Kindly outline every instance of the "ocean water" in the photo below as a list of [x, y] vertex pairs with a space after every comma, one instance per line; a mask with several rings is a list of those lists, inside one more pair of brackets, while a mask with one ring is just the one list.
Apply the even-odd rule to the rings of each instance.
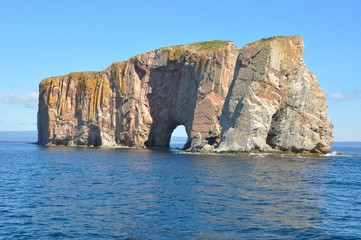
[[185, 154], [178, 150], [160, 151], [155, 150], [105, 149], [95, 149], [56, 147], [47, 148], [23, 142], [4, 142], [0, 143], [0, 239], [203, 239], [361, 239], [361, 148], [336, 148], [336, 150], [345, 152], [345, 156], [311, 157], [272, 156], [262, 155], [211, 155]]

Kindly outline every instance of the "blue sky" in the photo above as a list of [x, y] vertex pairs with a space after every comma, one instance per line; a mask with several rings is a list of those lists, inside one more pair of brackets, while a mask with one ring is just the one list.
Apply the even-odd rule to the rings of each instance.
[[361, 84], [359, 71], [361, 67], [360, 61], [361, 51], [361, 1], [356, 0], [332, 1], [290, 1], [284, 0], [232, 1], [228, 0], [218, 1], [114, 1], [106, 0], [98, 1], [84, 0], [38, 1], [1, 0], [0, 8], [0, 131], [19, 130], [36, 130], [37, 94], [40, 80], [47, 77], [66, 74], [70, 72], [92, 70], [103, 70], [113, 62], [124, 60], [134, 55], [161, 47], [178, 44], [217, 39], [232, 40], [240, 47], [247, 43], [266, 37], [278, 35], [302, 35], [305, 45], [304, 61], [310, 70], [316, 75], [321, 86], [326, 93], [330, 116], [334, 126], [336, 141], [361, 141]]

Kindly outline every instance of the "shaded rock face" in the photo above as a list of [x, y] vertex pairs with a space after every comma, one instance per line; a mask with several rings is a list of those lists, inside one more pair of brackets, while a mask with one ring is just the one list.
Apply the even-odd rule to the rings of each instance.
[[236, 65], [235, 75], [225, 102], [221, 118], [222, 132], [222, 141], [219, 147], [220, 150], [250, 150], [254, 149], [267, 150], [276, 148], [282, 150], [290, 150], [296, 152], [308, 151], [321, 152], [330, 151], [330, 144], [333, 140], [332, 127], [331, 123], [327, 116], [327, 108], [324, 95], [314, 76], [306, 67], [302, 60], [303, 44], [301, 37], [293, 37], [291, 38], [280, 38], [261, 41], [247, 45], [240, 50]]
[[297, 152], [308, 151], [319, 153], [328, 152], [333, 140], [332, 125], [327, 115], [327, 108], [325, 97], [314, 76], [308, 70], [302, 61], [303, 43], [301, 37], [279, 37], [259, 41], [238, 49], [232, 42], [222, 41], [207, 42], [164, 48], [136, 56], [126, 61], [114, 63], [103, 72], [92, 72], [74, 73], [64, 76], [49, 78], [42, 81], [39, 88], [38, 142], [43, 145], [97, 146], [120, 147], [168, 147], [172, 132], [179, 125], [184, 125], [189, 139], [184, 147], [199, 151], [247, 151], [255, 149], [266, 150], [278, 149]]

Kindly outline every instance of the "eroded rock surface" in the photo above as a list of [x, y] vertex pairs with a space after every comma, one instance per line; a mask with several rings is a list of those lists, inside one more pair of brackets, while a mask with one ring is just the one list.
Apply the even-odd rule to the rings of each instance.
[[325, 97], [314, 76], [306, 67], [302, 60], [303, 44], [301, 36], [264, 39], [247, 45], [239, 50], [232, 42], [224, 41], [206, 42], [163, 48], [133, 57], [127, 61], [114, 63], [103, 72], [93, 72], [73, 73], [63, 76], [44, 79], [39, 86], [38, 142], [43, 145], [53, 145], [127, 147], [168, 147], [172, 132], [179, 125], [184, 125], [188, 136], [186, 147], [198, 151], [249, 151], [254, 149], [267, 150], [273, 149], [322, 153], [330, 151], [330, 147], [333, 140], [332, 125], [328, 117]]

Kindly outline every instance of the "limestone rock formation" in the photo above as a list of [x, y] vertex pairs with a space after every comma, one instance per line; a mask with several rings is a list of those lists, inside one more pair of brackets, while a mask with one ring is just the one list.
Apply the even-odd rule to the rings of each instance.
[[314, 76], [306, 67], [302, 60], [303, 44], [301, 37], [278, 37], [261, 40], [238, 49], [234, 43], [226, 41], [204, 42], [163, 48], [133, 57], [126, 61], [114, 63], [104, 71], [75, 73], [64, 76], [48, 78], [42, 81], [39, 88], [38, 139], [39, 144], [48, 145], [130, 147], [168, 147], [172, 132], [179, 125], [184, 125], [188, 136], [188, 140], [185, 147], [196, 151], [249, 151], [254, 149], [267, 150], [288, 150], [296, 152], [307, 152], [324, 153], [329, 151], [333, 140], [332, 125], [328, 117], [325, 97]]

